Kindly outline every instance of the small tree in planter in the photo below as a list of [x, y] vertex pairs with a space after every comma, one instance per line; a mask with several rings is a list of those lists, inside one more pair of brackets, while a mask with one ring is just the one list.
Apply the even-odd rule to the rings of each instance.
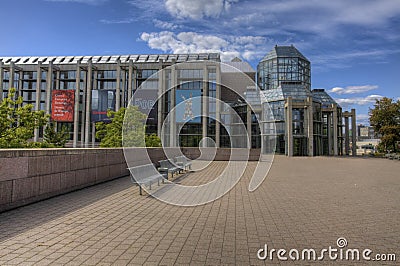
[[55, 124], [54, 122], [49, 122], [46, 127], [44, 131], [44, 135], [43, 138], [45, 144], [48, 144], [49, 147], [53, 146], [54, 147], [64, 147], [67, 142], [69, 139], [69, 133], [66, 126], [63, 125], [57, 132]]
[[15, 94], [16, 90], [13, 88], [9, 90], [7, 97], [0, 103], [0, 148], [18, 148], [31, 147], [36, 146], [31, 142], [28, 141], [34, 137], [34, 129], [44, 126], [47, 122], [50, 115], [46, 115], [44, 111], [35, 111], [32, 104], [27, 104], [22, 106], [23, 100], [21, 96], [15, 99]]

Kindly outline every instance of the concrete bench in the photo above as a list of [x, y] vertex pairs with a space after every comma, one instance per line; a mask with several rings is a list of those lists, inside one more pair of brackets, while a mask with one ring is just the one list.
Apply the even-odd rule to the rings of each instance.
[[179, 156], [175, 158], [176, 162], [176, 164], [184, 170], [190, 170], [191, 168], [192, 163], [184, 156]]
[[180, 168], [175, 166], [168, 158], [167, 160], [163, 160], [159, 161], [160, 165], [160, 168], [158, 170], [163, 173], [166, 173], [168, 176], [168, 173], [171, 173], [173, 177], [173, 174], [180, 171]]
[[160, 186], [160, 179], [164, 184], [164, 178], [168, 178], [165, 174], [159, 173], [152, 164], [147, 164], [145, 165], [144, 165], [133, 167], [128, 168], [131, 174], [131, 181], [139, 186], [140, 194], [141, 196], [142, 194], [142, 185], [146, 185], [149, 186], [150, 191], [151, 189], [151, 184], [157, 182]]
[[385, 157], [389, 159], [390, 160], [391, 160], [395, 159], [396, 155], [395, 153], [387, 153], [389, 154], [385, 154]]

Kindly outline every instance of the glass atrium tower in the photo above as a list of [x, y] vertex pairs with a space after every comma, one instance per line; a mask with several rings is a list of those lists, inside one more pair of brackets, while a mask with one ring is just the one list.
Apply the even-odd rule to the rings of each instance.
[[[293, 156], [338, 155], [342, 153], [343, 142], [342, 131], [342, 109], [323, 89], [311, 90], [311, 76], [310, 61], [293, 46], [275, 46], [259, 63], [257, 69], [257, 82], [260, 90], [258, 97], [262, 98], [261, 118], [262, 130], [261, 134], [263, 152], [270, 152], [274, 150], [278, 153]], [[256, 92], [247, 91], [247, 98], [257, 97]]]
[[261, 90], [267, 90], [276, 89], [283, 84], [295, 84], [304, 86], [305, 89], [310, 90], [311, 88], [311, 83], [310, 62], [293, 46], [275, 46], [273, 50], [268, 53], [260, 62], [257, 67], [258, 77], [258, 84]]

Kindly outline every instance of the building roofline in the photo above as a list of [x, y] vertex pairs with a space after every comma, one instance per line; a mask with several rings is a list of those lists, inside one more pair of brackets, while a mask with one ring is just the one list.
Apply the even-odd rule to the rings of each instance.
[[96, 64], [110, 64], [117, 63], [118, 59], [122, 63], [128, 63], [132, 60], [135, 63], [157, 63], [162, 60], [165, 62], [171, 62], [175, 60], [175, 62], [183, 62], [203, 60], [210, 60], [220, 62], [220, 53], [191, 53], [189, 54], [139, 54], [117, 55], [104, 55], [72, 56], [9, 56], [11, 57], [4, 56], [0, 56], [0, 60], [5, 64], [10, 64], [12, 61], [14, 64], [25, 65], [36, 65], [39, 61], [43, 64], [47, 64], [51, 62], [55, 64], [75, 64], [79, 62], [86, 63], [90, 60]]
[[261, 62], [269, 60], [274, 58], [291, 57], [295, 57], [300, 58], [309, 62], [310, 62], [294, 45], [286, 46], [281, 46], [275, 45], [272, 50], [265, 55], [260, 61]]

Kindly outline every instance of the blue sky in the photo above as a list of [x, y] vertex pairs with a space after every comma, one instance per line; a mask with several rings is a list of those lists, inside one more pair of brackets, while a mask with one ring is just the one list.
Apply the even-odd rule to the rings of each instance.
[[400, 74], [400, 0], [250, 0], [246, 1], [232, 0], [150, 0], [146, 1], [130, 0], [2, 0], [1, 5], [2, 29], [0, 47], [0, 56], [55, 55], [94, 55], [117, 54], [162, 53], [179, 53], [220, 51], [224, 61], [238, 56], [247, 61], [255, 68], [259, 60], [275, 45], [294, 45], [312, 62], [312, 88], [325, 88], [346, 109], [357, 108], [358, 122], [365, 123], [369, 109], [377, 98], [384, 96], [396, 99], [400, 98], [400, 87], [397, 81]]

